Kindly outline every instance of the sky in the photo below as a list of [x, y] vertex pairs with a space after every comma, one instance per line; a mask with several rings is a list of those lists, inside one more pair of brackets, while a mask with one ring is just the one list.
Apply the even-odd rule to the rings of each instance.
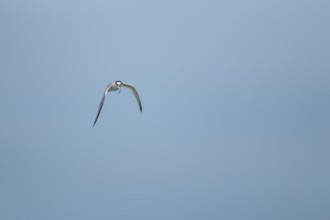
[[[16, 220], [73, 219], [161, 220], [204, 219], [263, 219], [330, 219], [330, 115], [330, 56], [329, 1], [312, 0], [242, 1], [198, 0], [136, 1], [76, 0], [40, 1], [2, 0], [0, 4], [0, 97], [1, 101], [0, 128], [0, 219]], [[92, 127], [105, 86], [116, 80], [133, 84], [139, 92], [143, 107], [141, 114], [130, 90], [109, 93], [97, 124]]]

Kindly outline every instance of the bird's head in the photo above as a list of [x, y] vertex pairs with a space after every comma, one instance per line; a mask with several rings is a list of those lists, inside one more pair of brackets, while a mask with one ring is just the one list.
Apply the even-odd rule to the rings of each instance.
[[119, 94], [122, 86], [122, 82], [120, 81], [115, 81], [115, 84], [119, 90]]
[[120, 81], [115, 81], [115, 85], [116, 85], [118, 89], [120, 89], [122, 85], [122, 82]]

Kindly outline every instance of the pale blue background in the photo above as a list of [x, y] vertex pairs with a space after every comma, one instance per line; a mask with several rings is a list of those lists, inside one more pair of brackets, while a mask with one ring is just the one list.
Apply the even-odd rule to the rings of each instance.
[[[129, 219], [142, 220], [258, 219], [330, 219], [330, 41], [330, 2], [320, 0], [235, 0], [168, 0], [164, 1], [140, 0], [94, 1], [62, 0], [55, 1], [35, 0], [27, 1], [1, 0], [0, 7], [0, 97], [1, 102], [0, 127], [0, 219], [38, 220], [53, 219]], [[122, 90], [121, 94], [112, 93], [108, 96], [98, 122], [94, 128], [92, 126], [101, 97], [106, 85], [116, 79], [135, 84], [140, 94], [144, 110], [141, 114], [132, 94], [127, 90]]]

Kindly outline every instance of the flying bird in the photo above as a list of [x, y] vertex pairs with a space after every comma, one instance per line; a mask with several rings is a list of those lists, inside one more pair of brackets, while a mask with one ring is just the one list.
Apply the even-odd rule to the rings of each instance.
[[140, 111], [142, 112], [142, 106], [141, 101], [139, 95], [137, 91], [133, 85], [124, 83], [120, 81], [115, 81], [107, 86], [104, 93], [101, 101], [99, 105], [98, 111], [94, 122], [93, 127], [94, 127], [97, 121], [103, 106], [105, 99], [105, 98], [108, 93], [108, 92], [117, 91], [119, 90], [119, 94], [120, 92], [122, 87], [124, 87], [130, 89], [133, 93], [138, 103]]

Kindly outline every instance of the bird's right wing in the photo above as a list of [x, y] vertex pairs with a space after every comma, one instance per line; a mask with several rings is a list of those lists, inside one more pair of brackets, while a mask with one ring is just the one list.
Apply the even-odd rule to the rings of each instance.
[[107, 93], [105, 93], [102, 98], [101, 102], [100, 102], [97, 114], [94, 122], [93, 127], [94, 127], [97, 121], [103, 106], [105, 100], [106, 94]]
[[111, 89], [113, 85], [114, 84], [109, 84], [111, 85], [108, 85], [104, 93], [101, 101], [99, 105], [98, 111], [94, 122], [93, 127], [94, 127], [97, 121], [103, 106], [105, 99], [106, 96], [109, 90], [111, 90]]

